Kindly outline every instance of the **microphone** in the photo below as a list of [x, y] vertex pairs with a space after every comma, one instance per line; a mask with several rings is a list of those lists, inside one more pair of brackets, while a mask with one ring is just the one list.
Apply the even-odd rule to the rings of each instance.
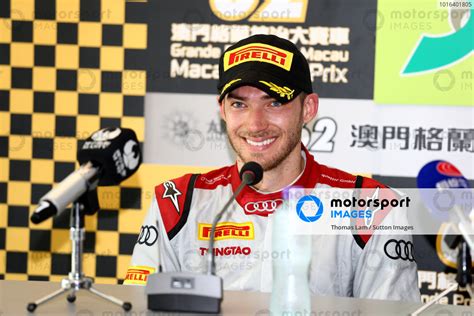
[[212, 224], [208, 251], [207, 255], [208, 261], [208, 269], [207, 273], [210, 274], [215, 275], [215, 257], [213, 249], [214, 249], [215, 231], [217, 224], [220, 220], [230, 205], [236, 198], [246, 185], [253, 185], [258, 183], [262, 180], [263, 176], [263, 169], [261, 165], [255, 162], [251, 161], [243, 165], [239, 174], [240, 178], [242, 182], [241, 183], [236, 190], [233, 195], [224, 206], [220, 212], [216, 215]]
[[[452, 249], [458, 248], [458, 272], [456, 280], [462, 286], [470, 285], [472, 283], [471, 266], [471, 256], [469, 248], [474, 250], [474, 239], [473, 241], [474, 232], [473, 225], [461, 208], [454, 203], [448, 214], [437, 214], [442, 218], [446, 219], [450, 214], [456, 219], [455, 227], [457, 231], [462, 236], [456, 235], [447, 235], [445, 240], [448, 246]], [[417, 186], [421, 189], [426, 188], [430, 189], [435, 188], [441, 193], [445, 192], [449, 193], [449, 189], [458, 189], [462, 190], [469, 189], [469, 184], [467, 180], [455, 166], [448, 162], [441, 160], [436, 160], [426, 164], [420, 171], [417, 178]], [[440, 208], [432, 203], [433, 197], [430, 193], [429, 198], [425, 193], [424, 198], [425, 205], [434, 212]]]
[[41, 198], [37, 207], [30, 219], [33, 224], [38, 224], [49, 218], [62, 213], [70, 203], [78, 199], [86, 192], [95, 188], [97, 184], [97, 176], [99, 172], [99, 168], [94, 166], [90, 162], [83, 165], [77, 170], [72, 173], [54, 188]]
[[84, 211], [88, 214], [93, 214], [99, 209], [96, 187], [99, 185], [106, 186], [117, 185], [137, 171], [142, 159], [138, 141], [135, 132], [131, 129], [112, 127], [114, 128], [105, 128], [95, 132], [90, 137], [86, 139], [82, 147], [78, 152], [77, 157], [80, 167], [68, 176], [39, 200], [39, 204], [35, 211], [30, 218], [33, 223], [38, 224], [49, 218], [62, 213], [70, 203], [79, 200], [87, 206]]
[[[417, 186], [421, 189], [436, 189], [440, 193], [445, 193], [449, 194], [451, 190], [457, 190], [462, 191], [468, 189], [470, 189], [468, 181], [454, 165], [446, 161], [440, 160], [436, 160], [428, 163], [422, 167], [417, 177]], [[459, 206], [455, 204], [451, 207], [449, 212], [440, 211], [441, 208], [435, 204], [436, 202], [432, 193], [425, 194], [422, 193], [424, 203], [436, 216], [442, 220], [449, 221], [453, 216], [457, 222], [456, 226], [468, 243], [472, 250], [474, 247], [474, 242], [471, 236], [474, 235], [472, 227], [471, 221], [464, 213]]]
[[446, 161], [440, 160], [436, 160], [428, 163], [423, 166], [419, 173], [417, 177], [417, 184], [418, 188], [425, 188], [429, 189], [434, 188], [442, 189], [444, 188], [448, 189], [451, 188], [455, 189], [458, 188], [463, 188], [468, 189], [469, 185], [468, 181], [454, 165]]
[[254, 185], [258, 183], [262, 180], [263, 176], [263, 169], [261, 165], [255, 162], [251, 161], [252, 162], [245, 163], [241, 169], [240, 174], [240, 179], [244, 182], [246, 182], [246, 185]]
[[220, 308], [223, 297], [223, 279], [215, 275], [215, 260], [214, 251], [215, 231], [217, 224], [229, 207], [235, 200], [245, 186], [259, 183], [263, 177], [263, 169], [257, 162], [248, 162], [242, 166], [240, 173], [241, 183], [235, 191], [233, 195], [215, 217], [212, 225], [207, 256], [208, 265], [207, 274], [204, 275], [186, 272], [172, 272], [156, 273], [148, 276], [146, 291], [148, 298], [148, 310], [179, 312], [208, 313], [220, 313]]

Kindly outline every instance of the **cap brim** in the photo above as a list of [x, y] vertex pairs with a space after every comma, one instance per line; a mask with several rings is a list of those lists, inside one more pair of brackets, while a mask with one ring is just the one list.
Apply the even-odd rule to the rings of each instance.
[[281, 80], [269, 73], [264, 71], [246, 70], [235, 74], [234, 78], [230, 79], [227, 83], [223, 85], [219, 98], [220, 103], [228, 93], [242, 86], [253, 86], [263, 91], [283, 104], [291, 101], [298, 96], [301, 90], [288, 84], [287, 82], [282, 82]]

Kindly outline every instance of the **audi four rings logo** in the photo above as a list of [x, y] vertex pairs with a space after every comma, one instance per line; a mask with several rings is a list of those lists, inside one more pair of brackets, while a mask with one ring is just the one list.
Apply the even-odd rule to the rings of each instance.
[[149, 226], [145, 225], [146, 226], [141, 226], [141, 228], [137, 243], [141, 245], [144, 244], [148, 246], [151, 246], [157, 241], [158, 237], [158, 233], [157, 229], [153, 226]]
[[400, 259], [405, 261], [407, 260], [411, 262], [415, 261], [414, 254], [414, 244], [410, 241], [390, 239], [385, 243], [384, 250], [386, 256], [394, 260]]
[[282, 199], [276, 199], [274, 200], [258, 201], [246, 203], [244, 207], [245, 211], [251, 213], [266, 212], [273, 213], [276, 209], [283, 201]]

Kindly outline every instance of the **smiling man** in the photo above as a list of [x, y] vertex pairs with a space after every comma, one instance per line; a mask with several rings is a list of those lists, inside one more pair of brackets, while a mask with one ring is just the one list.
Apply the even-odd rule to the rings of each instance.
[[263, 191], [269, 192], [281, 189], [295, 180], [304, 168], [304, 160], [301, 155], [301, 135], [303, 124], [308, 122], [316, 116], [318, 99], [316, 94], [302, 95], [291, 100], [292, 101], [278, 99], [255, 87], [245, 85], [236, 88], [221, 99], [221, 115], [226, 124], [226, 128], [230, 143], [237, 154], [237, 163], [240, 168], [247, 161], [257, 161], [264, 169], [264, 179], [255, 187]]
[[[245, 162], [255, 161], [262, 165], [264, 171], [263, 180], [253, 187], [245, 187], [219, 223], [215, 233], [216, 272], [224, 279], [224, 289], [271, 291], [271, 257], [275, 255], [271, 248], [271, 229], [272, 215], [283, 200], [283, 191], [292, 186], [308, 188], [375, 188], [384, 186], [371, 179], [356, 176], [317, 163], [301, 142], [302, 126], [315, 118], [318, 108], [318, 96], [313, 92], [308, 63], [296, 46], [289, 41], [270, 35], [255, 35], [230, 46], [221, 57], [219, 65], [218, 101], [222, 118], [226, 123], [228, 138], [237, 156], [236, 164], [203, 174], [188, 174], [155, 186], [155, 195], [134, 249], [132, 264], [127, 273], [125, 284], [146, 284], [147, 275], [159, 271], [186, 271], [205, 273], [207, 265], [205, 260], [213, 219], [240, 184], [239, 171]], [[386, 245], [390, 242], [411, 243], [411, 236], [397, 236], [361, 235], [355, 233], [335, 236], [313, 236], [309, 286], [314, 294], [419, 301], [416, 262], [409, 260], [386, 255]], [[276, 255], [291, 256], [291, 251]]]

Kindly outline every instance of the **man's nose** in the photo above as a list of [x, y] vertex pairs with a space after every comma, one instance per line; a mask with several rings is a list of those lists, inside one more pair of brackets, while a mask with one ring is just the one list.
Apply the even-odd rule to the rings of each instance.
[[246, 119], [249, 131], [255, 132], [259, 131], [264, 130], [268, 127], [268, 122], [265, 111], [264, 109], [256, 108], [251, 108]]

